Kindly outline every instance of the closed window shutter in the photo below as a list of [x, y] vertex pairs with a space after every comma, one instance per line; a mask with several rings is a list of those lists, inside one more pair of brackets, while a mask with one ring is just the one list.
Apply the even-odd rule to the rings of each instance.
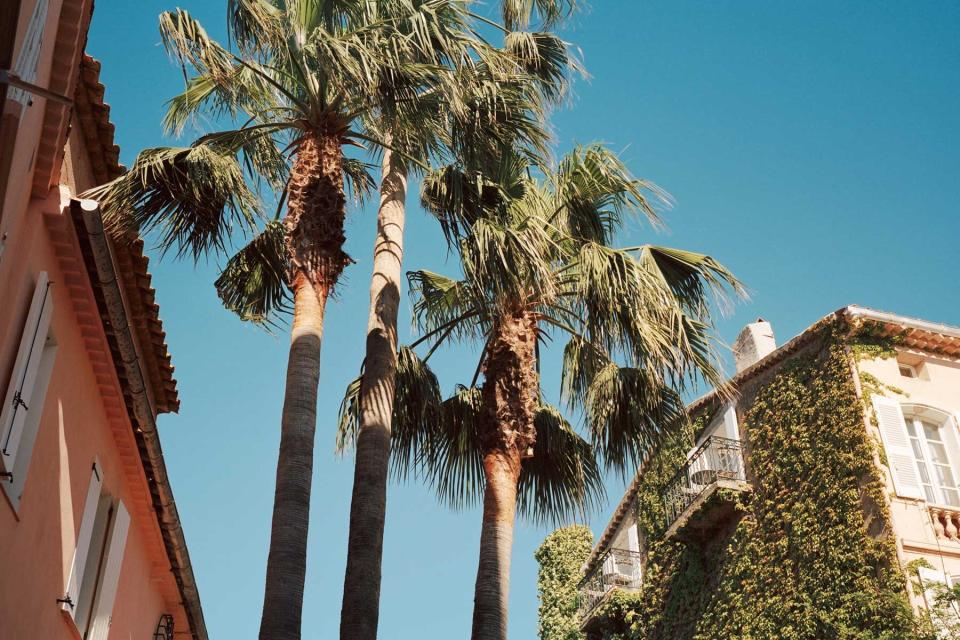
[[632, 524], [628, 529], [627, 533], [628, 539], [628, 546], [631, 551], [639, 552], [640, 548], [639, 541], [638, 529], [636, 524]]
[[23, 330], [19, 349], [16, 358], [0, 415], [0, 466], [4, 472], [12, 472], [22, 438], [28, 411], [42, 411], [42, 402], [35, 403], [31, 401], [41, 363], [41, 356], [51, 321], [53, 304], [47, 272], [40, 272]]
[[875, 394], [872, 399], [878, 424], [897, 495], [907, 498], [921, 498], [923, 494], [918, 470], [901, 407], [898, 402]]
[[106, 553], [105, 565], [100, 584], [92, 622], [87, 640], [107, 640], [124, 552], [125, 545], [130, 523], [130, 516], [122, 501], [118, 501]]
[[75, 618], [77, 612], [77, 605], [79, 597], [80, 586], [90, 549], [94, 526], [102, 488], [102, 478], [98, 461], [95, 460], [93, 466], [83, 509], [83, 513], [75, 551], [62, 608]]
[[740, 440], [739, 427], [737, 418], [735, 405], [731, 404], [724, 412], [724, 424], [722, 436], [732, 440]]
[[[18, 56], [11, 71], [15, 75], [26, 82], [35, 83], [36, 79], [42, 42], [48, 11], [48, 0], [38, 0], [33, 12]], [[29, 96], [25, 91], [15, 88], [10, 88], [9, 97], [26, 106], [29, 100]]]

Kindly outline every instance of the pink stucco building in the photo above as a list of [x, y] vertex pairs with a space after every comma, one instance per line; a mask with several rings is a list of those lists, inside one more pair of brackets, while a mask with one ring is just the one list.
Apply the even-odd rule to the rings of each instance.
[[156, 424], [157, 414], [178, 410], [176, 385], [141, 242], [113, 243], [104, 235], [95, 202], [79, 200], [78, 194], [121, 173], [98, 63], [83, 53], [93, 0], [6, 0], [0, 8], [0, 208], [0, 526], [0, 638], [50, 640], [207, 637], [197, 589], [163, 459]]

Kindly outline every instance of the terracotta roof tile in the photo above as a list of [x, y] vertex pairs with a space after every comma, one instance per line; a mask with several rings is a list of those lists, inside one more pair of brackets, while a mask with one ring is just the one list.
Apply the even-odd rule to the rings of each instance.
[[[158, 412], [175, 412], [180, 408], [173, 367], [168, 349], [149, 270], [149, 260], [144, 254], [144, 242], [139, 238], [130, 243], [116, 243], [114, 248], [130, 311], [131, 318], [150, 380], [153, 399]], [[104, 101], [105, 87], [100, 81], [100, 63], [85, 53], [80, 66], [80, 78], [75, 95], [75, 114], [86, 145], [97, 184], [105, 183], [123, 174], [126, 170], [119, 162], [119, 148], [114, 142], [115, 127], [110, 120], [110, 107]]]

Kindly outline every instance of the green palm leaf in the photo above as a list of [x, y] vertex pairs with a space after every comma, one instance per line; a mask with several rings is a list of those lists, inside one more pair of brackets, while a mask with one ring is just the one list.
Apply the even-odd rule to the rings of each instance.
[[243, 320], [259, 324], [275, 324], [277, 315], [289, 313], [292, 309], [287, 279], [289, 261], [285, 240], [285, 232], [282, 222], [272, 221], [265, 225], [264, 229], [230, 259], [215, 283], [216, 290], [225, 308], [233, 312]]

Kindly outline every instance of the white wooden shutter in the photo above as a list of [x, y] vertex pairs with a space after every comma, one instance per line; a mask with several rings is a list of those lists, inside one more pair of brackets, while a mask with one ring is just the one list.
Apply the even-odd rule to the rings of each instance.
[[731, 404], [725, 409], [723, 417], [723, 431], [722, 436], [732, 440], [740, 440], [739, 426], [737, 418], [735, 405]]
[[23, 330], [19, 347], [2, 409], [0, 409], [0, 466], [4, 471], [12, 472], [21, 441], [28, 411], [42, 411], [42, 403], [31, 403], [32, 396], [41, 362], [41, 358], [52, 315], [52, 298], [47, 272], [40, 272]]
[[124, 552], [125, 545], [130, 523], [130, 516], [122, 501], [118, 501], [106, 553], [105, 563], [94, 611], [91, 625], [87, 640], [107, 640]]
[[638, 529], [636, 524], [632, 524], [627, 530], [628, 544], [629, 551], [640, 552]]
[[86, 563], [89, 553], [94, 526], [102, 488], [102, 481], [101, 472], [98, 461], [95, 459], [91, 473], [91, 478], [84, 504], [80, 528], [78, 533], [76, 547], [62, 607], [65, 611], [69, 612], [72, 618], [76, 616], [80, 589]]
[[615, 574], [617, 570], [616, 565], [616, 560], [614, 555], [612, 551], [610, 551], [604, 560], [602, 568], [602, 574], [606, 576]]
[[[27, 30], [18, 55], [11, 71], [21, 79], [31, 83], [35, 83], [37, 74], [40, 54], [48, 10], [48, 0], [38, 0], [31, 15]], [[25, 91], [15, 88], [10, 88], [9, 97], [25, 106], [29, 101], [29, 96]]]
[[897, 495], [908, 498], [921, 498], [923, 493], [916, 461], [913, 453], [902, 410], [898, 402], [875, 394], [872, 399], [878, 424]]

